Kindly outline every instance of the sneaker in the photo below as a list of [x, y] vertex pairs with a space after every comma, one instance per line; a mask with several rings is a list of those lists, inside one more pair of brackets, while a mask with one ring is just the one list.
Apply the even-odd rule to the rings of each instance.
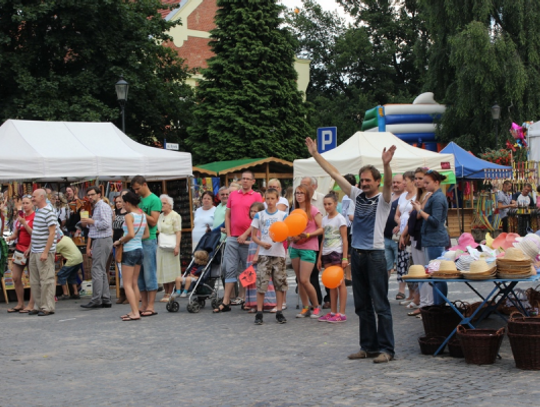
[[394, 357], [385, 352], [381, 352], [373, 361], [373, 363], [387, 363], [392, 360], [394, 359]]
[[321, 308], [319, 307], [315, 308], [314, 308], [312, 312], [310, 317], [315, 319], [315, 318], [317, 319], [321, 317]]
[[311, 315], [311, 311], [310, 311], [309, 307], [304, 307], [300, 313], [296, 315], [296, 318], [306, 318], [310, 316]]
[[286, 317], [285, 319], [284, 315], [280, 312], [276, 314], [276, 322], [280, 324], [283, 324], [287, 322]]
[[263, 323], [263, 317], [262, 313], [257, 313], [255, 319], [255, 325], [262, 325]]
[[170, 301], [171, 301], [180, 296], [181, 296], [181, 291], [179, 290], [175, 290], [177, 291], [172, 291], [174, 292], [170, 295], [169, 300]]
[[188, 297], [187, 296], [187, 292], [185, 291], [181, 293], [180, 296], [182, 298]]
[[61, 295], [59, 298], [58, 296], [58, 300], [62, 300], [61, 301], [70, 299], [70, 296], [65, 294]]
[[336, 314], [327, 320], [327, 322], [332, 323], [339, 323], [346, 322], [347, 319], [345, 315], [337, 313], [338, 314]]
[[328, 313], [327, 314], [318, 318], [318, 321], [321, 322], [325, 322], [327, 321], [335, 315], [336, 314]]

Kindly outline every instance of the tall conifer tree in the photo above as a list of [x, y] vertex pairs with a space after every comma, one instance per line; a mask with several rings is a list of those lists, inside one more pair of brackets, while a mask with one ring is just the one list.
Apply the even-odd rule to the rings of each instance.
[[294, 68], [294, 51], [293, 42], [288, 32], [280, 28], [281, 20], [279, 16], [281, 8], [275, 0], [217, 0], [218, 9], [215, 20], [217, 28], [211, 32], [211, 47], [216, 56], [208, 60], [208, 68], [203, 71], [204, 77], [197, 90], [198, 104], [194, 111], [194, 125], [189, 128], [189, 137], [187, 141], [196, 163], [249, 157], [253, 158], [273, 156], [289, 160], [305, 155], [303, 139], [311, 133], [306, 120], [307, 108], [297, 87], [297, 74]]

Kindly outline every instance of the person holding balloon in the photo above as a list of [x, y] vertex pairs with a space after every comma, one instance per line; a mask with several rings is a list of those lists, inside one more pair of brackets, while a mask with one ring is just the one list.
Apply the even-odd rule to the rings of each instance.
[[[317, 264], [318, 269], [325, 268], [322, 278], [324, 284], [330, 291], [330, 302], [331, 312], [319, 318], [319, 322], [339, 323], [346, 322], [347, 319], [345, 313], [347, 295], [347, 291], [345, 283], [343, 269], [348, 266], [348, 255], [347, 222], [344, 216], [337, 211], [337, 199], [335, 194], [327, 194], [324, 198], [323, 202], [327, 214], [322, 220], [322, 225], [324, 232], [322, 243], [322, 248], [319, 252]], [[338, 310], [338, 293], [339, 295], [339, 313]]]
[[[293, 269], [294, 269], [299, 286], [299, 293], [303, 306], [302, 311], [295, 316], [298, 318], [305, 318], [311, 316], [311, 318], [317, 318], [321, 317], [321, 310], [316, 291], [310, 281], [311, 273], [316, 262], [316, 253], [319, 248], [318, 236], [323, 234], [322, 221], [322, 216], [319, 210], [315, 206], [311, 205], [311, 190], [300, 184], [295, 191], [295, 196], [294, 205], [297, 209], [290, 214], [286, 221], [288, 227], [289, 237], [291, 244], [289, 252]], [[314, 309], [310, 311], [309, 301]], [[307, 217], [307, 225], [305, 222]]]
[[274, 285], [276, 296], [276, 322], [282, 324], [287, 322], [282, 312], [283, 297], [283, 293], [287, 291], [288, 287], [286, 267], [286, 251], [280, 239], [271, 239], [277, 237], [269, 230], [273, 225], [279, 222], [283, 222], [287, 217], [287, 213], [278, 209], [277, 205], [279, 201], [279, 192], [275, 189], [271, 188], [266, 191], [265, 198], [267, 209], [256, 213], [251, 223], [252, 231], [252, 241], [259, 245], [259, 249], [256, 286], [257, 284], [257, 313], [255, 319], [255, 325], [263, 325], [263, 309], [265, 296], [271, 280]]

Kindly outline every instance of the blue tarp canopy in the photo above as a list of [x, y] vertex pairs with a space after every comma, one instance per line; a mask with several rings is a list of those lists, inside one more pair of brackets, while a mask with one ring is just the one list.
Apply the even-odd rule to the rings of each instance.
[[462, 148], [454, 142], [450, 142], [440, 153], [449, 154], [449, 153], [454, 154], [455, 160], [455, 174], [457, 179], [483, 179], [506, 178], [511, 178], [512, 174], [511, 167], [495, 164], [476, 157]]

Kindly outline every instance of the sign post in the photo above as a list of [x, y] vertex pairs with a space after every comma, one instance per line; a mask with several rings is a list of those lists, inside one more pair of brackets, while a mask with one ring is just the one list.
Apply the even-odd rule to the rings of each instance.
[[322, 127], [317, 129], [317, 148], [319, 153], [323, 153], [331, 150], [337, 147], [337, 127]]

